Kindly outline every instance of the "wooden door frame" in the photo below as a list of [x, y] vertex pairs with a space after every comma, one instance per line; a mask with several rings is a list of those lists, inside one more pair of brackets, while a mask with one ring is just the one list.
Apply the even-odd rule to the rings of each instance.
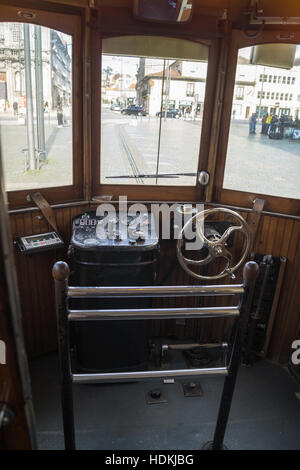
[[128, 27], [124, 27], [124, 18], [114, 16], [109, 19], [110, 8], [103, 8], [102, 13], [98, 19], [96, 11], [92, 24], [91, 54], [93, 58], [92, 65], [92, 99], [91, 108], [92, 116], [91, 131], [92, 139], [91, 144], [92, 196], [110, 196], [114, 201], [121, 195], [127, 194], [128, 200], [181, 201], [202, 200], [204, 191], [197, 178], [195, 186], [147, 185], [140, 185], [106, 184], [100, 183], [101, 150], [101, 103], [99, 103], [99, 95], [101, 98], [101, 40], [106, 37], [133, 35], [156, 35], [199, 42], [208, 46], [209, 52], [205, 96], [205, 101], [197, 168], [197, 173], [203, 169], [211, 143], [213, 115], [215, 96], [215, 88], [217, 80], [219, 51], [221, 46], [221, 39], [217, 37], [217, 29], [211, 34], [211, 38], [207, 38], [207, 32], [203, 24], [203, 35], [195, 29], [190, 32], [187, 28], [180, 28], [176, 25], [146, 25], [131, 17], [124, 7], [124, 14], [128, 20]]
[[[72, 113], [73, 117], [72, 122], [72, 151], [73, 181], [72, 185], [46, 188], [38, 188], [42, 192], [45, 198], [52, 204], [63, 202], [75, 201], [83, 198], [83, 141], [83, 62], [84, 48], [82, 42], [82, 18], [80, 12], [65, 13], [61, 11], [61, 7], [58, 11], [31, 8], [25, 5], [23, 7], [1, 4], [1, 22], [19, 22], [23, 23], [36, 24], [61, 31], [72, 36]], [[11, 209], [15, 208], [32, 207], [32, 201], [27, 199], [28, 194], [33, 191], [30, 189], [25, 190], [8, 191], [8, 199]], [[32, 13], [35, 17], [27, 19], [20, 16], [20, 11]]]
[[3, 261], [0, 265], [0, 338], [5, 343], [5, 363], [0, 365], [0, 402], [6, 403], [14, 415], [12, 422], [6, 426], [0, 428], [0, 449], [9, 450], [25, 450], [37, 448], [34, 416], [31, 391], [30, 378], [27, 357], [24, 345], [21, 316], [21, 310], [17, 279], [7, 206], [7, 200], [4, 185], [1, 155], [0, 156], [0, 257]]

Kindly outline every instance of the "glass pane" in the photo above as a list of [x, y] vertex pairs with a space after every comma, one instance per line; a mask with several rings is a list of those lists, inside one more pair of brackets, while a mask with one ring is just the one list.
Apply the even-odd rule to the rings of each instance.
[[[146, 60], [142, 58], [106, 55], [102, 59], [102, 99], [101, 122], [101, 182], [108, 184], [128, 184], [145, 183], [145, 178], [143, 179], [138, 175], [155, 172], [158, 149], [159, 123], [149, 112], [145, 96], [146, 90], [141, 82], [145, 74], [158, 72], [163, 70], [163, 60], [159, 59]], [[161, 87], [156, 90], [155, 96], [157, 109], [160, 109], [161, 97]], [[122, 178], [111, 178], [111, 176], [122, 176]]]
[[[243, 48], [239, 52], [233, 100], [230, 130], [223, 186], [223, 188], [296, 199], [300, 197], [300, 49], [298, 45], [294, 51], [295, 57], [294, 62], [290, 69], [264, 65], [255, 65], [250, 63], [253, 55], [252, 48]], [[267, 55], [263, 58], [267, 63]]]
[[4, 165], [6, 191], [71, 185], [73, 181], [72, 166], [72, 36], [44, 27], [19, 23], [0, 23], [0, 125], [2, 154]]
[[[165, 92], [163, 98], [161, 133], [158, 173], [164, 173], [166, 172], [175, 174], [178, 178], [166, 180], [165, 184], [188, 185], [195, 185], [198, 161], [204, 104], [207, 67], [207, 62], [181, 61], [166, 61], [165, 73], [166, 77], [165, 82]], [[177, 175], [181, 173], [181, 177]]]
[[116, 184], [195, 185], [199, 154], [202, 119], [207, 69], [207, 60], [201, 62], [179, 59], [144, 57], [135, 57], [102, 54], [102, 99], [101, 122], [101, 183]]

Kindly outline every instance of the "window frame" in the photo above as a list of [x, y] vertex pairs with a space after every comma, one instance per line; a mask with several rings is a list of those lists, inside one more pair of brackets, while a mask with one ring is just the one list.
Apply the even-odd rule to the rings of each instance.
[[[73, 176], [73, 185], [24, 189], [15, 191], [7, 191], [7, 196], [9, 204], [9, 208], [12, 209], [32, 207], [33, 203], [28, 196], [31, 192], [40, 191], [50, 204], [64, 203], [78, 200], [83, 198], [83, 125], [82, 112], [83, 108], [82, 75], [82, 21], [79, 12], [68, 12], [41, 10], [34, 8], [1, 5], [1, 22], [6, 22], [35, 24], [56, 30], [72, 36], [72, 148], [73, 160], [72, 164]], [[33, 18], [27, 18], [18, 16], [20, 11], [28, 12], [34, 14]]]
[[[235, 80], [238, 55], [239, 49], [261, 44], [274, 43], [300, 44], [300, 31], [280, 31], [282, 30], [263, 31], [258, 38], [252, 38], [248, 37], [241, 31], [233, 29], [230, 44], [227, 71], [227, 75], [225, 83], [225, 94], [226, 98], [223, 103], [222, 122], [223, 124], [220, 132], [217, 153], [217, 160], [218, 164], [215, 168], [215, 175], [214, 180], [210, 183], [213, 185], [212, 192], [212, 198], [213, 202], [227, 205], [230, 204], [234, 206], [252, 207], [254, 199], [258, 197], [265, 199], [265, 209], [269, 211], [293, 215], [300, 215], [300, 200], [267, 195], [263, 194], [223, 188], [223, 182], [225, 170], [230, 129], [232, 103], [233, 103]], [[286, 39], [289, 34], [291, 39]]]
[[[126, 195], [128, 200], [175, 201], [200, 200], [203, 196], [203, 189], [196, 176], [196, 182], [195, 186], [157, 185], [117, 184], [105, 184], [101, 183], [101, 175], [100, 171], [101, 165], [101, 73], [98, 73], [101, 69], [102, 45], [102, 39], [110, 37], [131, 36], [135, 34], [140, 37], [142, 33], [131, 31], [130, 33], [100, 34], [100, 30], [93, 30], [91, 39], [93, 60], [92, 65], [92, 103], [91, 110], [93, 118], [91, 126], [92, 142], [91, 141], [92, 153], [92, 160], [91, 164], [92, 174], [92, 196], [95, 198], [108, 196], [115, 200], [122, 195]], [[203, 118], [198, 158], [197, 163], [197, 175], [202, 168], [201, 165], [209, 151], [209, 147], [214, 98], [214, 87], [211, 83], [216, 83], [217, 77], [217, 63], [219, 44], [218, 40], [212, 39], [188, 38], [182, 37], [178, 34], [173, 38], [189, 40], [192, 42], [197, 42], [208, 46], [208, 59]], [[172, 37], [172, 34], [153, 33], [153, 35]], [[96, 106], [98, 101], [100, 95], [100, 105]]]

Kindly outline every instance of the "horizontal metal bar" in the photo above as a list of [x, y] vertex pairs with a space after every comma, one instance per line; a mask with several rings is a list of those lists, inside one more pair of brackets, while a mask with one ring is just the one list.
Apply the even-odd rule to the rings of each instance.
[[206, 375], [215, 376], [221, 375], [223, 376], [228, 375], [228, 369], [225, 367], [220, 367], [216, 368], [188, 369], [166, 370], [145, 371], [127, 372], [101, 373], [77, 374], [72, 374], [72, 379], [73, 383], [96, 383], [104, 381], [120, 381], [127, 380], [125, 381], [138, 380], [163, 378], [183, 377], [202, 376]]
[[100, 320], [117, 320], [122, 318], [122, 320], [141, 319], [160, 319], [183, 318], [203, 318], [230, 317], [239, 315], [239, 309], [236, 305], [229, 307], [215, 307], [193, 308], [168, 308], [146, 309], [121, 309], [99, 310], [68, 310], [68, 320], [73, 321]]
[[116, 267], [120, 267], [124, 268], [125, 267], [142, 266], [146, 266], [152, 264], [157, 263], [158, 260], [159, 259], [155, 258], [149, 261], [148, 261], [132, 263], [108, 263], [102, 262], [104, 263], [92, 262], [81, 261], [74, 258], [74, 262], [77, 264], [85, 266], [95, 266]]
[[178, 297], [201, 296], [233, 295], [243, 294], [244, 289], [242, 284], [238, 284], [234, 285], [223, 285], [201, 286], [146, 286], [110, 287], [68, 287], [67, 294], [70, 298], [75, 298], [108, 297]]
[[[81, 206], [88, 206], [91, 202], [86, 200], [82, 200], [80, 201], [75, 201], [67, 203], [55, 204], [50, 204], [51, 208], [55, 209], [72, 207]], [[36, 206], [30, 206], [32, 207], [27, 207], [22, 209], [18, 209], [10, 210], [7, 212], [10, 214], [18, 214], [27, 212], [31, 212], [40, 211], [40, 208]]]
[[197, 349], [205, 349], [224, 348], [222, 349], [228, 348], [228, 343], [199, 343], [187, 343], [183, 344], [162, 344], [162, 349], [169, 350], [182, 350]]

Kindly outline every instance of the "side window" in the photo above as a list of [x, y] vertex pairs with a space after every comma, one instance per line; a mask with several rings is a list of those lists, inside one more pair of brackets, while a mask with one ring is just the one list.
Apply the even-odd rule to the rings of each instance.
[[[293, 55], [290, 66], [286, 64], [285, 68], [262, 64], [252, 63], [253, 47], [244, 48], [239, 50], [235, 82], [235, 90], [232, 107], [229, 139], [223, 184], [222, 188], [273, 196], [296, 199], [300, 198], [300, 103], [299, 99], [300, 87], [300, 46], [291, 46], [292, 50]], [[270, 53], [275, 49], [278, 45], [268, 45]], [[243, 94], [239, 90], [243, 88]]]
[[0, 26], [0, 124], [2, 155], [4, 164], [5, 186], [6, 191], [13, 191], [37, 188], [46, 188], [73, 185], [72, 140], [72, 36], [42, 26], [18, 23], [2, 22]]
[[[102, 184], [178, 185], [195, 186], [196, 182], [205, 94], [208, 54], [208, 46], [165, 38], [148, 38], [143, 37], [140, 42], [136, 37], [124, 53], [124, 44], [129, 39], [119, 38], [114, 53], [108, 53], [111, 49], [104, 41], [102, 59], [101, 116], [101, 173], [100, 180]], [[139, 43], [146, 50], [139, 50]]]

